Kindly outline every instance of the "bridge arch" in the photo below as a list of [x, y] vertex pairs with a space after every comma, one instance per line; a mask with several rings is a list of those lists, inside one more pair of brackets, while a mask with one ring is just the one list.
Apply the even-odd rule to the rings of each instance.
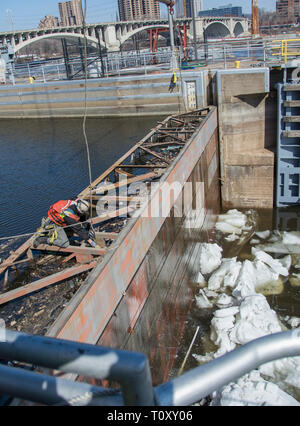
[[244, 28], [241, 22], [237, 22], [234, 28], [234, 33], [235, 37], [237, 37], [244, 33]]
[[[23, 48], [31, 44], [45, 39], [54, 38], [69, 38], [76, 39], [80, 38], [84, 40], [85, 38], [83, 34], [77, 33], [70, 33], [66, 32], [68, 33], [63, 33], [45, 34], [28, 39], [17, 44], [15, 44], [14, 48], [14, 52], [16, 53]], [[98, 39], [90, 36], [86, 37], [88, 43], [95, 44], [97, 47], [98, 43]], [[101, 46], [105, 47], [104, 43], [102, 42], [101, 41]]]
[[127, 34], [120, 38], [120, 44], [122, 45], [128, 40], [136, 34], [142, 32], [146, 30], [155, 29], [159, 28], [166, 29], [166, 32], [170, 31], [168, 25], [150, 25], [148, 26], [143, 26], [135, 29], [127, 33]]
[[231, 35], [231, 33], [229, 29], [223, 22], [215, 21], [206, 26], [205, 31], [204, 29], [207, 38], [223, 38]]

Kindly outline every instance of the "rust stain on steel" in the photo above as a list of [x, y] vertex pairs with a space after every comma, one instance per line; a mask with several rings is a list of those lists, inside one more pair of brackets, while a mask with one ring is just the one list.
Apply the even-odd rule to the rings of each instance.
[[[106, 256], [103, 263], [95, 268], [84, 288], [74, 297], [69, 307], [73, 306], [73, 312], [69, 315], [61, 316], [48, 334], [63, 338], [76, 340], [84, 335], [88, 343], [96, 343], [111, 316], [143, 260], [161, 227], [165, 219], [161, 217], [155, 218], [145, 218], [139, 216], [128, 229], [122, 240], [116, 248], [110, 252], [110, 256]], [[175, 160], [171, 168], [167, 170], [161, 181], [171, 183], [175, 181], [183, 183], [188, 179], [211, 137], [217, 127], [217, 115], [216, 108], [212, 107], [198, 131], [197, 130]], [[152, 202], [159, 202], [159, 191], [152, 196]], [[84, 312], [86, 319], [85, 325], [79, 319]], [[135, 248], [128, 254], [125, 245]], [[113, 256], [115, 261], [111, 262]]]

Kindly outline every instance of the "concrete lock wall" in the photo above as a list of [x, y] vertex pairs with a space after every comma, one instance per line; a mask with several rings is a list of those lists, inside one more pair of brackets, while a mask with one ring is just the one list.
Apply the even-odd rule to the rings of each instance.
[[[87, 116], [92, 117], [108, 117], [164, 115], [181, 113], [191, 110], [207, 106], [208, 71], [195, 72], [191, 71], [176, 72], [178, 81], [173, 92], [169, 93], [169, 86], [172, 75], [172, 71], [161, 74], [140, 75], [90, 79], [87, 83]], [[44, 83], [37, 83], [13, 86], [6, 86], [0, 87], [0, 118], [38, 118], [61, 117], [82, 117], [85, 112], [85, 81], [80, 79], [75, 81], [64, 81]]]
[[223, 70], [216, 73], [216, 95], [218, 107], [221, 168], [222, 198], [223, 208], [255, 208], [272, 209], [274, 204], [274, 171], [276, 136], [276, 100], [270, 91], [270, 68], [260, 69]]

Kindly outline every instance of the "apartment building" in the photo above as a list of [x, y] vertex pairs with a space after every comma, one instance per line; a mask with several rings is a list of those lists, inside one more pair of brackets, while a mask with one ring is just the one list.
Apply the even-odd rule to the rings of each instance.
[[293, 22], [299, 18], [300, 16], [300, 0], [277, 0], [276, 5], [276, 13], [279, 17], [284, 18], [291, 22]]
[[61, 22], [60, 23], [61, 26], [65, 26], [82, 25], [83, 21], [83, 13], [82, 9], [81, 0], [70, 0], [72, 1], [63, 2], [58, 4], [59, 8]]
[[188, 17], [192, 17], [192, 11], [193, 13], [192, 6], [192, 1], [194, 4], [195, 16], [198, 16], [199, 12], [203, 10], [203, 1], [201, 0], [175, 0], [176, 14], [177, 17], [180, 18]]
[[149, 19], [160, 19], [160, 3], [155, 0], [118, 0], [119, 12], [121, 22], [122, 21], [127, 21]]

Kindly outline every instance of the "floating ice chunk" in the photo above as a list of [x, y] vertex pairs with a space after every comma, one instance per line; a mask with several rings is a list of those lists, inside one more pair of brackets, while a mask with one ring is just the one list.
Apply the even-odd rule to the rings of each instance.
[[227, 214], [223, 215], [220, 215], [218, 219], [218, 222], [224, 222], [229, 224], [237, 228], [244, 228], [246, 224], [247, 218], [245, 215], [241, 214]]
[[267, 283], [271, 281], [275, 281], [279, 278], [279, 274], [272, 271], [270, 267], [260, 260], [256, 260], [254, 261], [254, 265], [256, 272], [256, 283], [255, 287], [256, 289]]
[[233, 234], [228, 235], [230, 236], [225, 237], [225, 240], [229, 242], [233, 242], [239, 239], [239, 236], [233, 233]]
[[233, 296], [240, 300], [244, 299], [247, 296], [256, 294], [255, 288], [256, 282], [256, 273], [255, 269], [253, 265], [249, 260], [245, 260], [242, 265], [236, 284], [236, 286], [232, 292]]
[[269, 244], [270, 243], [274, 243], [280, 241], [282, 237], [281, 238], [281, 234], [280, 231], [276, 230], [274, 231], [273, 231], [271, 235], [268, 239]]
[[280, 359], [275, 361], [264, 364], [259, 367], [259, 370], [264, 377], [269, 378], [277, 383], [279, 387], [285, 390], [289, 390], [289, 393], [299, 400], [300, 396], [300, 356], [296, 357], [292, 357]]
[[223, 249], [216, 244], [203, 243], [202, 245], [201, 243], [200, 256], [200, 270], [202, 274], [210, 274], [220, 266], [222, 257], [222, 253], [221, 255]]
[[274, 281], [271, 281], [264, 284], [259, 287], [256, 287], [257, 294], [258, 293], [260, 293], [266, 296], [273, 295], [278, 295], [282, 293], [284, 289], [284, 285], [282, 280], [279, 276], [278, 280]]
[[281, 326], [275, 312], [271, 309], [265, 297], [260, 294], [245, 297], [240, 306], [240, 316], [230, 334], [231, 340], [236, 343], [242, 345], [262, 336], [282, 331]]
[[292, 264], [292, 257], [289, 255], [287, 255], [280, 259], [278, 259], [280, 263], [281, 263], [283, 267], [289, 270]]
[[233, 307], [226, 308], [220, 309], [215, 311], [214, 316], [217, 318], [224, 318], [229, 316], [233, 316], [237, 314], [239, 311], [239, 307], [235, 306]]
[[244, 376], [237, 381], [237, 383], [231, 383], [218, 392], [216, 396], [210, 405], [213, 406], [291, 406], [300, 406], [300, 403], [290, 395], [279, 388], [276, 384], [266, 381], [256, 372], [252, 372]]
[[224, 281], [224, 279], [227, 273], [229, 273], [232, 266], [236, 261], [236, 258], [232, 259], [223, 259], [222, 262], [221, 266], [212, 274], [208, 281], [208, 288], [212, 290], [214, 290], [219, 289], [222, 285]]
[[234, 234], [241, 235], [242, 231], [242, 229], [225, 222], [224, 222], [221, 221], [216, 223], [215, 228], [221, 232], [225, 234]]
[[259, 260], [254, 261], [254, 266], [256, 270], [256, 282], [255, 289], [257, 293], [262, 293], [263, 295], [280, 294], [284, 291], [284, 287], [282, 280], [279, 278], [279, 274], [272, 271], [269, 266]]
[[274, 272], [284, 276], [288, 276], [290, 274], [289, 273], [288, 269], [284, 267], [278, 259], [274, 259], [268, 254], [254, 247], [252, 247], [251, 251], [253, 255], [254, 255], [256, 260], [259, 260], [270, 266], [270, 267]]
[[236, 282], [240, 273], [241, 267], [242, 267], [242, 263], [236, 261], [236, 258], [233, 258], [230, 264], [229, 272], [225, 275], [223, 284], [225, 288], [226, 287], [230, 287], [233, 288], [236, 286]]
[[207, 353], [204, 355], [192, 354], [192, 355], [197, 361], [198, 362], [202, 364], [202, 363], [206, 363], [214, 359], [215, 357], [215, 353], [213, 352], [209, 352], [211, 353]]
[[260, 240], [255, 239], [251, 239], [250, 242], [251, 245], [256, 245], [260, 243]]
[[201, 309], [212, 308], [213, 306], [214, 305], [210, 302], [205, 293], [203, 290], [200, 290], [200, 294], [195, 296], [197, 306]]
[[293, 328], [296, 328], [300, 326], [300, 318], [296, 317], [291, 317], [287, 319], [287, 323]]
[[271, 233], [271, 231], [270, 230], [266, 230], [266, 231], [259, 232], [255, 232], [255, 235], [259, 237], [261, 239], [268, 239], [270, 237]]
[[237, 345], [230, 339], [229, 334], [230, 330], [234, 327], [235, 319], [234, 315], [227, 316], [218, 318], [219, 317], [214, 316], [211, 323], [211, 328], [210, 339], [219, 347], [218, 351], [214, 355], [215, 359], [216, 358], [234, 349]]
[[201, 286], [206, 285], [206, 281], [202, 274], [200, 273], [202, 272], [198, 272], [195, 278], [195, 283], [199, 284]]
[[224, 293], [220, 295], [219, 296], [216, 302], [216, 306], [219, 308], [223, 308], [232, 306], [234, 303], [234, 299], [230, 296]]
[[282, 239], [283, 244], [300, 244], [300, 231], [295, 231], [291, 232], [283, 232]]
[[218, 297], [218, 293], [214, 291], [209, 289], [206, 287], [204, 290], [205, 293], [208, 298], [212, 298], [216, 299]]

